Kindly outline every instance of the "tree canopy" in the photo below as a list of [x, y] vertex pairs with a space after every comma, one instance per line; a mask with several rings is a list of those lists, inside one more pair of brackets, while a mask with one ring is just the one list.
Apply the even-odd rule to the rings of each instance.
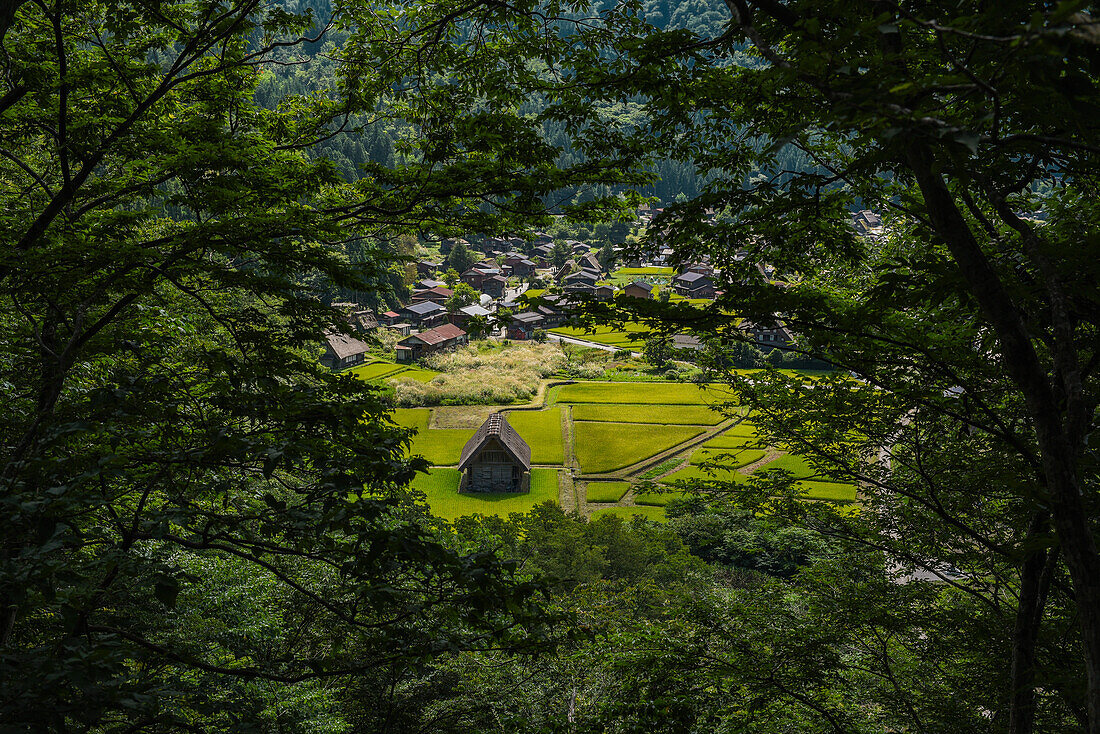
[[[578, 708], [591, 730], [916, 731], [1100, 731], [1100, 556], [1097, 549], [1098, 105], [1096, 8], [1088, 2], [879, 2], [728, 0], [725, 15], [706, 3], [623, 3], [598, 7], [550, 2], [334, 3], [323, 26], [298, 3], [210, 0], [182, 3], [10, 2], [0, 16], [0, 188], [3, 433], [0, 480], [0, 721], [20, 730], [338, 729], [381, 720], [355, 697], [376, 687], [420, 727], [574, 727]], [[509, 522], [461, 523], [449, 536], [410, 501], [407, 435], [392, 423], [378, 389], [321, 369], [316, 358], [322, 332], [346, 328], [326, 302], [338, 288], [384, 297], [402, 282], [410, 233], [450, 236], [519, 230], [560, 209], [589, 220], [629, 213], [659, 171], [690, 171], [692, 184], [651, 223], [638, 253], [669, 244], [681, 264], [705, 258], [719, 268], [722, 294], [709, 308], [642, 300], [591, 306], [592, 320], [641, 319], [658, 335], [689, 331], [707, 339], [711, 375], [734, 384], [765, 438], [801, 452], [823, 476], [860, 483], [858, 511], [805, 500], [788, 472], [770, 471], [743, 485], [703, 483], [700, 502], [672, 506], [669, 530], [605, 520], [584, 526], [549, 508]], [[788, 350], [839, 368], [814, 380], [776, 370], [739, 374], [724, 344], [751, 340], [745, 326], [779, 319], [797, 334]], [[495, 648], [541, 647], [559, 616], [572, 612], [604, 638], [574, 637], [559, 657], [495, 659]], [[330, 682], [345, 686], [344, 711], [309, 709]], [[851, 215], [862, 208], [882, 214], [882, 230], [858, 236]], [[522, 674], [545, 682], [554, 702], [504, 684]], [[557, 578], [541, 597], [533, 575]], [[469, 689], [493, 694], [475, 707]]]

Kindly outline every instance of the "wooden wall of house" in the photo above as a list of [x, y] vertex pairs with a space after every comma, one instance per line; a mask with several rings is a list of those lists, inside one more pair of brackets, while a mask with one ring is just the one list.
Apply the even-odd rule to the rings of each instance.
[[490, 440], [466, 467], [467, 478], [465, 484], [466, 491], [483, 492], [517, 492], [521, 490], [524, 467], [516, 463], [509, 453], [495, 440]]

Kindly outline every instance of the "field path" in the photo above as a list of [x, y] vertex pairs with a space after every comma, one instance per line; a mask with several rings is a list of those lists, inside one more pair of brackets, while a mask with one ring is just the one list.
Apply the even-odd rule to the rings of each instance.
[[740, 473], [748, 475], [753, 473], [757, 469], [766, 464], [780, 457], [786, 453], [769, 446], [764, 457], [757, 461], [746, 465], [736, 470]]
[[569, 472], [578, 467], [575, 456], [574, 435], [574, 428], [572, 416], [572, 406], [567, 404], [563, 404], [561, 412], [561, 421], [562, 439], [564, 450], [564, 465]]
[[571, 470], [565, 469], [558, 471], [559, 483], [559, 503], [563, 510], [568, 514], [579, 512], [578, 505], [578, 500]]

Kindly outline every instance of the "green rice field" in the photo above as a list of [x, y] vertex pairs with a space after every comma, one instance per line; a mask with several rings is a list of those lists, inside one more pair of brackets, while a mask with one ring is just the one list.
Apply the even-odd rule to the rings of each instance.
[[386, 379], [409, 379], [421, 382], [429, 382], [441, 373], [430, 370], [412, 367], [393, 375]]
[[558, 502], [558, 470], [550, 468], [534, 468], [531, 472], [530, 491], [526, 493], [458, 493], [460, 474], [457, 469], [437, 468], [426, 474], [419, 474], [411, 485], [425, 494], [433, 515], [449, 520], [472, 514], [494, 515], [505, 517], [512, 513], [526, 513], [537, 505], [547, 501]]
[[744, 420], [727, 429], [719, 436], [712, 440], [709, 444], [713, 442], [717, 445], [721, 445], [721, 439], [729, 439], [732, 445], [741, 445], [732, 443], [735, 439], [743, 440], [747, 438], [754, 438], [758, 435], [756, 426], [750, 422]]
[[712, 481], [742, 483], [748, 479], [747, 475], [740, 473], [733, 469], [713, 469], [708, 471], [696, 464], [689, 464], [688, 466], [660, 480], [662, 484], [672, 485], [680, 481]]
[[361, 379], [368, 381], [384, 379], [407, 369], [406, 365], [399, 365], [391, 363], [378, 361], [354, 367], [350, 371]]
[[690, 458], [690, 465], [701, 465], [706, 462], [714, 462], [727, 469], [734, 469], [749, 465], [764, 458], [766, 451], [762, 449], [750, 448], [708, 448], [704, 447], [694, 452]]
[[665, 267], [651, 266], [649, 267], [621, 268], [613, 273], [613, 277], [621, 276], [634, 278], [647, 275], [651, 276], [670, 277], [676, 275], [675, 269], [671, 267]]
[[506, 413], [507, 420], [532, 448], [532, 464], [563, 464], [565, 459], [561, 422], [561, 406], [546, 410], [534, 411], [510, 411]]
[[663, 491], [635, 494], [635, 504], [645, 506], [663, 507], [673, 500], [683, 497], [683, 492], [668, 489], [667, 491]]
[[727, 389], [718, 385], [711, 385], [704, 388], [694, 384], [684, 383], [616, 383], [589, 382], [566, 385], [558, 388], [557, 401], [564, 403], [600, 403], [646, 405], [705, 405], [734, 400], [735, 396]]
[[580, 421], [643, 423], [678, 425], [716, 425], [725, 420], [725, 416], [704, 406], [682, 405], [618, 405], [596, 404], [578, 404], [572, 410], [573, 419]]
[[645, 335], [649, 332], [648, 328], [634, 323], [626, 325], [625, 329], [619, 330], [606, 326], [600, 326], [591, 331], [582, 328], [566, 327], [559, 327], [548, 330], [552, 333], [615, 347], [638, 350], [642, 347]]
[[584, 473], [602, 473], [629, 466], [689, 440], [701, 434], [703, 429], [688, 427], [653, 425], [582, 422], [575, 424], [575, 444], [576, 456]]
[[586, 489], [587, 499], [588, 502], [618, 502], [627, 492], [630, 488], [630, 482], [589, 482]]
[[852, 502], [856, 500], [856, 486], [849, 484], [818, 481], [800, 481], [797, 485], [808, 498], [845, 502]]
[[757, 471], [762, 471], [774, 469], [781, 469], [790, 472], [792, 476], [799, 479], [820, 478], [813, 468], [805, 458], [791, 454], [786, 454], [758, 468]]
[[395, 409], [394, 414], [394, 421], [403, 426], [417, 429], [418, 433], [413, 439], [410, 454], [421, 455], [432, 465], [441, 466], [457, 465], [464, 445], [474, 434], [474, 430], [452, 429], [429, 429], [430, 410], [426, 408], [413, 408], [409, 409]]

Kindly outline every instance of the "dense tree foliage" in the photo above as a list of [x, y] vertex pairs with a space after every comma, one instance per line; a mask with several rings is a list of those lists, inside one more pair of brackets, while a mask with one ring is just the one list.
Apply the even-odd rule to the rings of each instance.
[[[866, 3], [754, 0], [581, 6], [554, 2], [329, 4], [228, 2], [130, 4], [63, 0], [5, 5], [0, 100], [2, 470], [0, 474], [0, 723], [11, 730], [833, 731], [1100, 731], [1100, 568], [1096, 538], [1097, 150], [1095, 7], [1087, 3]], [[747, 485], [702, 484], [699, 498], [670, 505], [666, 527], [605, 517], [587, 524], [547, 505], [524, 517], [433, 522], [412, 501], [404, 441], [376, 390], [321, 370], [316, 359], [321, 331], [343, 327], [325, 301], [349, 293], [380, 304], [404, 284], [414, 234], [461, 235], [547, 225], [550, 208], [611, 219], [660, 186], [679, 198], [648, 230], [646, 248], [670, 243], [684, 262], [706, 256], [721, 268], [723, 296], [709, 309], [649, 301], [593, 309], [593, 318], [641, 317], [661, 333], [688, 330], [706, 338], [710, 372], [735, 384], [766, 438], [808, 455], [823, 476], [860, 482], [859, 512], [804, 500], [788, 474], [768, 471]], [[769, 369], [746, 378], [729, 367], [760, 358], [739, 327], [779, 317], [800, 336], [789, 352], [842, 368], [812, 381]], [[849, 214], [868, 205], [886, 214], [881, 236], [857, 238]]]
[[[970, 596], [990, 656], [1011, 659], [1010, 671], [991, 672], [981, 692], [954, 691], [954, 699], [1012, 732], [1100, 727], [1100, 562], [1096, 538], [1096, 377], [1095, 208], [1097, 143], [1095, 10], [1089, 3], [882, 3], [730, 1], [731, 20], [716, 33], [712, 24], [657, 28], [631, 3], [575, 24], [578, 10], [547, 4], [448, 6], [400, 14], [411, 39], [460, 13], [480, 31], [460, 52], [440, 51], [449, 75], [445, 85], [421, 74], [417, 88], [449, 97], [471, 59], [487, 59], [520, 95], [538, 93], [546, 101], [540, 117], [563, 126], [574, 152], [589, 165], [601, 162], [644, 170], [660, 158], [690, 161], [705, 183], [698, 196], [668, 207], [649, 230], [649, 245], [672, 244], [683, 261], [708, 256], [722, 268], [725, 295], [708, 310], [641, 302], [631, 309], [656, 325], [737, 339], [742, 317], [761, 324], [779, 316], [802, 337], [795, 349], [854, 373], [806, 383], [774, 372], [737, 381], [770, 436], [813, 456], [825, 473], [862, 482], [865, 508], [857, 517], [766, 499], [783, 490], [783, 477], [772, 477], [755, 511], [793, 514], [846, 540], [885, 552], [878, 573], [908, 582], [927, 574], [940, 579], [938, 604], [950, 609], [957, 591]], [[807, 699], [807, 716], [839, 732], [860, 729], [859, 710]], [[886, 214], [887, 230], [877, 238], [856, 237], [851, 210], [868, 204]], [[899, 698], [879, 726], [925, 728], [926, 714]], [[933, 614], [904, 616], [912, 634], [951, 635]], [[869, 609], [909, 592], [901, 585], [868, 586]], [[889, 648], [870, 670], [889, 679], [897, 662]], [[786, 162], [791, 148], [815, 162], [811, 171]], [[758, 264], [774, 265], [776, 276], [765, 277]], [[717, 226], [707, 223], [707, 211], [721, 212]]]
[[[486, 225], [532, 208], [530, 195], [495, 214], [482, 208], [487, 194], [507, 205], [516, 171], [505, 167], [451, 176], [429, 191], [363, 179], [349, 187], [329, 161], [305, 153], [350, 117], [374, 112], [373, 101], [338, 92], [335, 76], [324, 74], [317, 94], [282, 97], [265, 109], [254, 101], [266, 70], [298, 62], [287, 55], [306, 42], [314, 21], [256, 1], [137, 4], [62, 1], [5, 5], [0, 143], [3, 249], [0, 288], [3, 318], [0, 591], [0, 720], [8, 730], [157, 730], [321, 726], [334, 712], [315, 708], [319, 690], [381, 668], [404, 673], [447, 649], [517, 644], [546, 625], [528, 586], [494, 555], [455, 553], [422, 527], [405, 486], [417, 465], [403, 458], [406, 435], [389, 421], [377, 390], [328, 372], [316, 362], [321, 331], [342, 328], [339, 315], [323, 304], [336, 287], [383, 295], [393, 278], [394, 243], [412, 226]], [[420, 163], [396, 176], [419, 178]]]

